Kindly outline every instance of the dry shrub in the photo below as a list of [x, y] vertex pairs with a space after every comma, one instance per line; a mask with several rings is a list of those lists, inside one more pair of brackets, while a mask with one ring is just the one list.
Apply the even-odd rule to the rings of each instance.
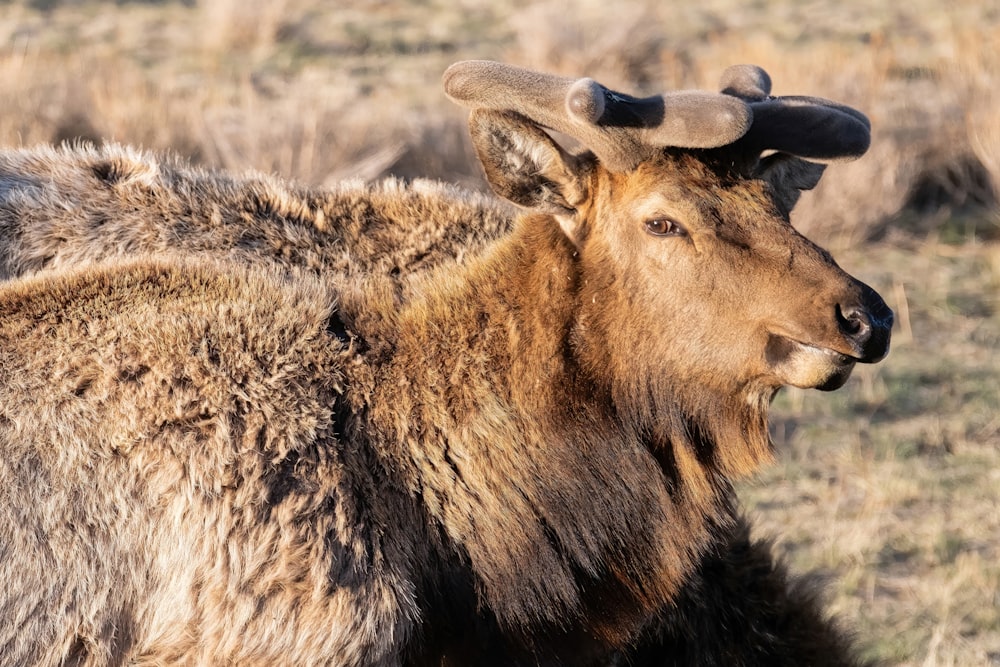
[[477, 159], [467, 130], [464, 113], [451, 113], [433, 117], [423, 116], [413, 123], [410, 138], [403, 147], [397, 161], [386, 172], [407, 179], [422, 177], [450, 181], [472, 189], [484, 190], [488, 188]]
[[958, 39], [961, 50], [954, 70], [954, 76], [965, 85], [965, 123], [969, 148], [987, 175], [993, 207], [994, 235], [1000, 237], [1000, 219], [995, 206], [1000, 198], [1000, 87], [997, 80], [1000, 76], [1000, 27], [994, 26], [992, 30], [986, 29], [975, 35]]
[[178, 153], [201, 164], [238, 170], [252, 168], [316, 183], [343, 177], [375, 178], [385, 173], [406, 152], [408, 144], [422, 141], [422, 134], [391, 99], [391, 91], [365, 91], [338, 81], [335, 86], [322, 68], [306, 67], [287, 78], [256, 71], [251, 62], [241, 67], [224, 66], [202, 54], [198, 56], [202, 70], [186, 68], [182, 60], [146, 67], [110, 49], [93, 48], [71, 58], [50, 51], [16, 47], [0, 53], [0, 78], [8, 100], [6, 113], [0, 116], [0, 135], [4, 144], [23, 145], [76, 140], [121, 142]]
[[[922, 53], [918, 59], [906, 51], [905, 43], [878, 36], [869, 44], [865, 56], [836, 61], [837, 74], [820, 71], [816, 80], [835, 83], [823, 94], [845, 100], [867, 111], [873, 122], [872, 150], [858, 163], [832, 166], [813, 197], [805, 199], [797, 215], [801, 225], [823, 237], [847, 244], [893, 234], [936, 235], [966, 212], [981, 220], [996, 207], [1000, 181], [1000, 117], [996, 112], [999, 99], [996, 87], [1000, 64], [996, 29], [989, 26], [943, 32], [937, 38], [940, 55]], [[994, 235], [996, 230], [978, 228], [979, 235]], [[851, 81], [865, 82], [862, 88]]]
[[197, 4], [200, 16], [198, 23], [200, 45], [206, 52], [217, 56], [228, 53], [259, 53], [273, 47], [283, 23], [283, 17], [289, 13], [289, 0], [203, 0]]
[[581, 2], [568, 12], [564, 2], [542, 2], [526, 8], [511, 17], [510, 24], [514, 37], [504, 59], [531, 68], [575, 77], [590, 76], [612, 87], [625, 86], [638, 91], [653, 89], [663, 85], [660, 57], [665, 45], [658, 19], [649, 7], [639, 4], [622, 4]]
[[[322, 181], [332, 173], [350, 173], [349, 163], [364, 162], [363, 176], [378, 177], [394, 160], [385, 156], [399, 151], [400, 133], [390, 124], [380, 124], [367, 105], [358, 103], [358, 93], [341, 94], [335, 104], [312, 88], [308, 76], [275, 95], [261, 89], [250, 76], [225, 81], [223, 86], [204, 86], [180, 73], [158, 72], [155, 78], [137, 66], [102, 57], [88, 58], [69, 70], [53, 66], [50, 58], [28, 58], [19, 64], [17, 103], [25, 107], [22, 113], [8, 114], [0, 122], [0, 133], [22, 144], [62, 140], [119, 141], [155, 149], [173, 151], [205, 164], [239, 170], [249, 168], [280, 173], [309, 181]], [[14, 77], [6, 76], [8, 87]]]

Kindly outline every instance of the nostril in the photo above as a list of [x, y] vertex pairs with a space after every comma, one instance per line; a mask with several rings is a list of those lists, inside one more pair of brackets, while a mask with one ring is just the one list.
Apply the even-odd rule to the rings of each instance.
[[855, 348], [857, 360], [863, 363], [874, 363], [884, 358], [889, 353], [893, 313], [878, 294], [868, 286], [860, 282], [860, 295], [845, 295], [844, 301], [836, 305], [836, 319], [839, 332], [849, 344]]
[[849, 307], [845, 309], [838, 304], [836, 308], [837, 320], [842, 332], [862, 344], [868, 339], [871, 333], [872, 327], [870, 318], [867, 312], [860, 308], [856, 307]]

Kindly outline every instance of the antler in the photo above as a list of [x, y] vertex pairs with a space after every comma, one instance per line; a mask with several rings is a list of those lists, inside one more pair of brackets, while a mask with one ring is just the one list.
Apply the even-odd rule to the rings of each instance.
[[800, 96], [770, 97], [771, 79], [762, 68], [751, 65], [730, 66], [722, 76], [722, 93], [679, 91], [640, 99], [608, 89], [590, 78], [571, 79], [490, 61], [463, 61], [448, 67], [443, 78], [445, 91], [452, 100], [468, 108], [515, 111], [544, 127], [565, 133], [583, 143], [612, 171], [629, 171], [665, 147], [692, 148], [715, 148], [732, 145], [756, 156], [769, 149], [823, 163], [862, 156], [870, 144], [870, 122], [860, 111], [819, 98]]
[[757, 155], [766, 150], [775, 150], [818, 162], [827, 162], [856, 159], [866, 152], [870, 144], [870, 120], [858, 110], [820, 98], [804, 96], [770, 97], [771, 79], [762, 68], [752, 65], [735, 65], [726, 69], [722, 75], [720, 87], [723, 93], [745, 101], [753, 111], [753, 122], [749, 130], [737, 143], [749, 153]]
[[713, 148], [730, 144], [745, 134], [751, 125], [752, 113], [743, 101], [733, 96], [699, 91], [681, 91], [641, 99], [610, 90], [589, 78], [575, 80], [490, 61], [463, 61], [450, 66], [443, 76], [445, 90], [449, 97], [461, 105], [471, 108], [515, 111], [545, 127], [562, 132], [580, 141], [597, 155], [605, 167], [613, 171], [628, 171], [664, 147]]

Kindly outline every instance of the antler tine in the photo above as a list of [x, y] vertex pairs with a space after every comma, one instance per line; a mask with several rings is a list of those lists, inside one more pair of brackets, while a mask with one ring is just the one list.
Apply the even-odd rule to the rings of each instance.
[[745, 101], [753, 111], [754, 122], [739, 144], [757, 155], [766, 150], [774, 150], [822, 163], [856, 159], [866, 152], [870, 144], [870, 122], [866, 116], [856, 109], [820, 98], [804, 96], [771, 97], [771, 78], [762, 68], [752, 65], [737, 65], [725, 69], [720, 86], [722, 92]]
[[721, 92], [749, 101], [757, 101], [765, 99], [770, 95], [771, 87], [771, 78], [765, 70], [757, 65], [732, 65], [723, 72], [720, 86]]
[[747, 105], [737, 97], [699, 91], [682, 91], [641, 99], [615, 92], [588, 78], [576, 80], [489, 61], [464, 61], [450, 66], [443, 77], [446, 94], [459, 104], [471, 108], [514, 111], [545, 127], [565, 133], [579, 140], [596, 154], [603, 164], [612, 171], [628, 171], [663, 147], [710, 148], [726, 145], [743, 136], [750, 126], [753, 116]]

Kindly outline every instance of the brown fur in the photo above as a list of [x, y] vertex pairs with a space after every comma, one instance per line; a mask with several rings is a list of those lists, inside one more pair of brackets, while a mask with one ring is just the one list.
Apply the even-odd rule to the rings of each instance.
[[[487, 166], [519, 161], [530, 169], [494, 169], [494, 184], [544, 213], [521, 217], [512, 233], [457, 261], [447, 257], [476, 224], [510, 225], [501, 210], [451, 199], [454, 190], [427, 196], [391, 183], [371, 192], [307, 193], [264, 178], [232, 181], [114, 154], [110, 162], [94, 151], [7, 155], [7, 164], [29, 164], [4, 180], [3, 259], [11, 274], [142, 252], [219, 254], [278, 263], [286, 268], [172, 259], [111, 262], [9, 284], [0, 294], [2, 352], [9, 379], [2, 385], [3, 521], [15, 536], [2, 560], [16, 597], [0, 598], [0, 616], [21, 619], [0, 644], [14, 662], [90, 661], [383, 664], [458, 659], [582, 664], [630, 641], [659, 614], [665, 629], [639, 646], [655, 647], [678, 626], [669, 610], [730, 535], [729, 481], [769, 459], [765, 409], [776, 387], [790, 380], [822, 384], [831, 368], [797, 349], [773, 348], [775, 336], [845, 348], [834, 316], [810, 304], [868, 297], [829, 257], [790, 230], [774, 185], [729, 174], [712, 155], [664, 154], [630, 174], [610, 174], [586, 157], [566, 156], [517, 121], [480, 115], [475, 136]], [[681, 218], [692, 231], [688, 239], [651, 239], [640, 224], [652, 214]], [[425, 209], [430, 226], [367, 248], [364, 225], [383, 230], [399, 219], [418, 223]], [[379, 275], [415, 271], [421, 242], [433, 268], [391, 281]], [[58, 201], [87, 201], [84, 214], [55, 215]], [[527, 191], [511, 185], [512, 175], [531, 172], [543, 178]], [[454, 211], [471, 225], [441, 225]]]
[[418, 554], [398, 553], [395, 541], [379, 544], [378, 527], [404, 518], [412, 503], [396, 508], [392, 486], [381, 484], [371, 452], [337, 445], [333, 417], [344, 387], [340, 369], [352, 355], [324, 330], [334, 304], [330, 292], [306, 277], [289, 284], [273, 272], [258, 275], [195, 265], [139, 262], [13, 283], [3, 290], [2, 358], [9, 375], [0, 390], [3, 508], [0, 519], [5, 540], [0, 568], [8, 585], [0, 602], [2, 652], [6, 664], [57, 664], [72, 650], [81, 664], [295, 663], [394, 664], [416, 618], [408, 562]]
[[310, 189], [256, 172], [238, 176], [193, 168], [177, 160], [118, 145], [62, 146], [0, 152], [0, 277], [12, 277], [47, 268], [69, 267], [106, 258], [148, 253], [203, 254], [269, 262], [338, 274], [376, 273], [402, 276], [446, 261], [461, 263], [466, 255], [510, 229], [513, 210], [499, 201], [437, 182], [419, 180], [406, 184], [392, 179], [373, 185], [351, 180], [326, 190]]

